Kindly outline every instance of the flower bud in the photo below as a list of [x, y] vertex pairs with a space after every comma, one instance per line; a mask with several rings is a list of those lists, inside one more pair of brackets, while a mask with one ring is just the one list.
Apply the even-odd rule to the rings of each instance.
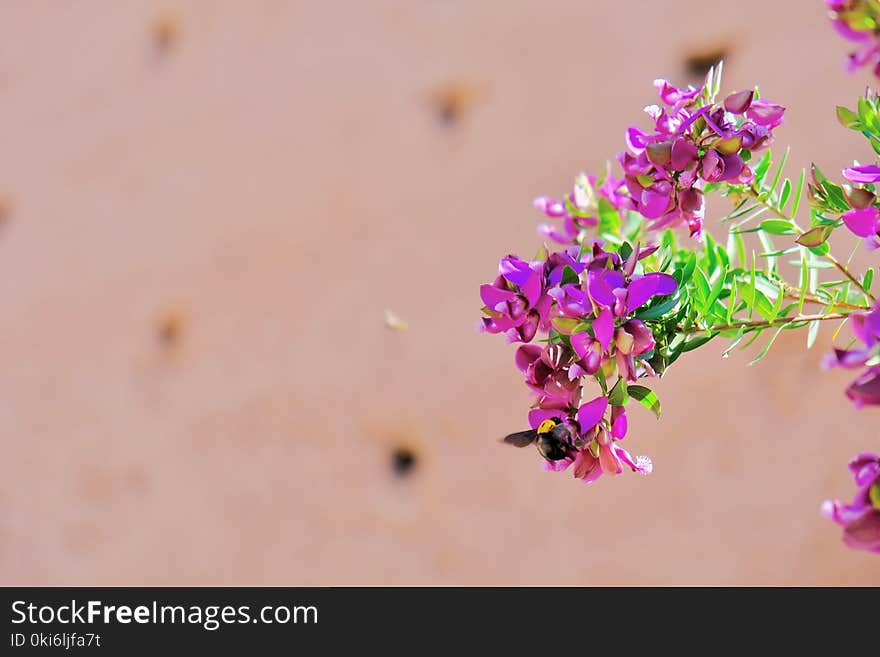
[[746, 90], [744, 91], [736, 92], [732, 93], [725, 98], [724, 105], [726, 110], [734, 114], [744, 114], [749, 108], [754, 97], [754, 90]]
[[844, 196], [851, 207], [857, 209], [863, 209], [873, 204], [876, 198], [874, 194], [867, 189], [859, 188], [855, 188], [847, 184], [843, 184], [843, 190]]

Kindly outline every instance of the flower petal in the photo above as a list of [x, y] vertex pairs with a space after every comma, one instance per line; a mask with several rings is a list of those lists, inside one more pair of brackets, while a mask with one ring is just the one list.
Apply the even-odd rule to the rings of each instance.
[[872, 183], [880, 181], [880, 166], [876, 165], [859, 165], [843, 169], [843, 176], [852, 182], [861, 183]]
[[857, 236], [865, 238], [874, 235], [878, 233], [880, 212], [876, 207], [872, 206], [862, 209], [853, 209], [846, 212], [840, 216], [849, 230]]
[[596, 426], [603, 418], [608, 405], [608, 399], [603, 396], [595, 399], [580, 406], [577, 415], [578, 422], [580, 426], [580, 430], [582, 435]]
[[[592, 326], [596, 338], [602, 347], [603, 351], [608, 351], [614, 332], [614, 323], [612, 314], [610, 309], [606, 308], [601, 311], [593, 322]], [[583, 355], [578, 356], [583, 358]]]

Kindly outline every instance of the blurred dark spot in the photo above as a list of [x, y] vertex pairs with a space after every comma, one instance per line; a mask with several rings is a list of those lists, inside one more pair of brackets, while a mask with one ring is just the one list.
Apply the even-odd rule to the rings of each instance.
[[711, 68], [728, 57], [727, 49], [723, 46], [716, 46], [702, 48], [695, 48], [685, 55], [684, 62], [685, 71], [688, 76], [702, 80]]
[[175, 16], [171, 14], [164, 14], [157, 17], [153, 25], [153, 37], [156, 48], [161, 52], [168, 51], [179, 38], [179, 22]]
[[8, 199], [4, 198], [0, 198], [0, 226], [6, 224], [9, 220], [11, 216], [12, 212], [12, 207], [11, 203]]
[[392, 453], [392, 467], [395, 474], [400, 477], [405, 477], [411, 474], [417, 465], [417, 458], [415, 454], [411, 449], [404, 447], [396, 447]]
[[157, 335], [160, 342], [163, 346], [170, 348], [179, 342], [182, 336], [183, 328], [183, 318], [179, 313], [171, 312], [164, 316], [159, 322], [157, 329]]
[[482, 95], [482, 88], [477, 85], [463, 81], [456, 81], [447, 83], [437, 88], [431, 95], [432, 105], [439, 122], [447, 126], [453, 126], [475, 105]]

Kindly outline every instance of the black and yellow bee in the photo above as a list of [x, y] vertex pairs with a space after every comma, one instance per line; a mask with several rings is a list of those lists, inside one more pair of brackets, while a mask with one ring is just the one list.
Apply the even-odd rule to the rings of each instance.
[[504, 438], [503, 442], [520, 448], [534, 443], [541, 455], [546, 459], [552, 461], [562, 460], [568, 456], [570, 445], [569, 441], [570, 435], [569, 429], [557, 419], [543, 420], [537, 429], [512, 433]]

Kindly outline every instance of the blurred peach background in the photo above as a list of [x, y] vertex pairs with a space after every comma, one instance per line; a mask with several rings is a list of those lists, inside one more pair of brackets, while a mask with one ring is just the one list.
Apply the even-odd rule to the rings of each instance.
[[[529, 398], [503, 339], [477, 334], [479, 284], [495, 276], [498, 257], [512, 250], [530, 256], [538, 246], [533, 196], [566, 192], [579, 170], [597, 170], [623, 146], [623, 131], [654, 98], [653, 77], [693, 83], [700, 60], [724, 55], [727, 91], [759, 83], [764, 95], [790, 108], [777, 145], [791, 144], [795, 167], [816, 160], [829, 174], [870, 153], [863, 141], [836, 125], [834, 104], [853, 104], [871, 77], [841, 72], [846, 47], [826, 22], [823, 2], [651, 3], [432, 0], [66, 3], [43, 1], [0, 3], [0, 199], [4, 203], [0, 231], [0, 584], [880, 584], [880, 560], [842, 547], [839, 529], [818, 514], [821, 499], [854, 493], [845, 462], [857, 451], [878, 448], [877, 411], [854, 412], [843, 395], [847, 372], [819, 373], [818, 361], [832, 339], [826, 327], [809, 353], [802, 333], [784, 334], [764, 362], [749, 368], [750, 353], [721, 360], [721, 341], [677, 362], [657, 388], [665, 408], [662, 421], [634, 408], [628, 447], [654, 457], [655, 475], [605, 478], [592, 487], [541, 470], [536, 454], [499, 446], [498, 437], [523, 426]], [[403, 333], [385, 327], [386, 307], [410, 325]]]

